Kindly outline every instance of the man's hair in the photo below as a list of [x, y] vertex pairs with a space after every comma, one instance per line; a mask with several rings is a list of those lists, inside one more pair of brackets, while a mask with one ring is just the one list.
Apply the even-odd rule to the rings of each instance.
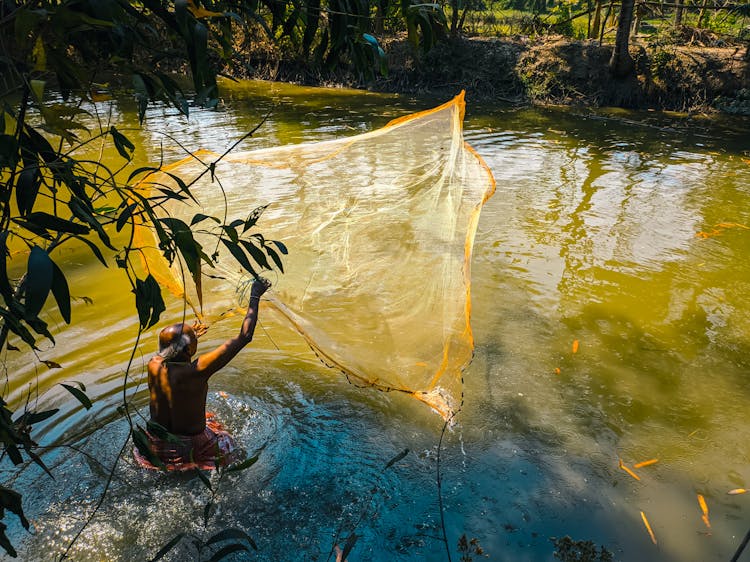
[[184, 351], [188, 349], [191, 343], [191, 339], [189, 335], [185, 333], [181, 333], [178, 338], [177, 334], [171, 339], [167, 345], [163, 346], [160, 345], [158, 355], [162, 357], [165, 361], [169, 361]]

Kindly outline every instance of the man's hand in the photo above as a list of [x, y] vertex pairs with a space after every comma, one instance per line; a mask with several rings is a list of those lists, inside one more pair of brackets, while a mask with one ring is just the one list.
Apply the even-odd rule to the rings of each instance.
[[251, 290], [251, 298], [255, 297], [259, 298], [271, 287], [271, 283], [265, 277], [259, 277], [254, 280]]
[[208, 330], [208, 325], [204, 324], [199, 320], [195, 320], [191, 327], [195, 333], [197, 339], [204, 335]]

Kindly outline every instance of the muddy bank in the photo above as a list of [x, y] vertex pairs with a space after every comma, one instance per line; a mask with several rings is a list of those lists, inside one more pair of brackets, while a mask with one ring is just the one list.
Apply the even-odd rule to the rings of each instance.
[[612, 47], [592, 41], [575, 41], [560, 37], [547, 37], [538, 40], [466, 38], [440, 44], [425, 55], [416, 53], [404, 38], [392, 38], [383, 42], [389, 65], [389, 75], [367, 82], [342, 67], [326, 72], [312, 69], [303, 62], [285, 58], [273, 46], [256, 44], [251, 52], [245, 52], [228, 71], [238, 77], [281, 80], [311, 85], [344, 85], [386, 92], [429, 94], [446, 97], [463, 88], [473, 100], [491, 100], [515, 103], [543, 103], [695, 111], [720, 110], [750, 115], [750, 58], [746, 45], [712, 47], [700, 46], [663, 46], [655, 50], [637, 42], [631, 46], [631, 54], [636, 63], [636, 74], [624, 80], [615, 80], [607, 69]]

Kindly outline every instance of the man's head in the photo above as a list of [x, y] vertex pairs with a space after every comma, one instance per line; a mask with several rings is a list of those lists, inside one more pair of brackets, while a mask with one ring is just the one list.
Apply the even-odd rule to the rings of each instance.
[[159, 338], [159, 355], [166, 360], [176, 359], [183, 354], [187, 360], [197, 352], [197, 337], [194, 330], [189, 324], [179, 323], [164, 328], [160, 333]]

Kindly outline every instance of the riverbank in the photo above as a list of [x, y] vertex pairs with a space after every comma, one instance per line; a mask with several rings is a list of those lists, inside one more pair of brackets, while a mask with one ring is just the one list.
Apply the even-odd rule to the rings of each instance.
[[366, 84], [357, 76], [340, 68], [322, 73], [299, 61], [283, 57], [277, 49], [267, 44], [256, 44], [252, 52], [245, 52], [228, 71], [238, 78], [255, 78], [287, 81], [299, 84], [358, 87], [381, 92], [428, 94], [444, 97], [464, 88], [471, 99], [479, 101], [502, 101], [517, 104], [559, 104], [669, 110], [688, 112], [723, 111], [750, 115], [750, 58], [747, 45], [689, 46], [666, 45], [656, 48], [636, 39], [631, 47], [631, 54], [636, 64], [636, 74], [624, 80], [615, 80], [607, 69], [612, 46], [592, 41], [575, 41], [562, 36], [536, 39], [520, 38], [511, 39], [463, 38], [440, 44], [425, 55], [417, 54], [404, 37], [385, 39], [382, 44], [388, 59], [389, 74]]

